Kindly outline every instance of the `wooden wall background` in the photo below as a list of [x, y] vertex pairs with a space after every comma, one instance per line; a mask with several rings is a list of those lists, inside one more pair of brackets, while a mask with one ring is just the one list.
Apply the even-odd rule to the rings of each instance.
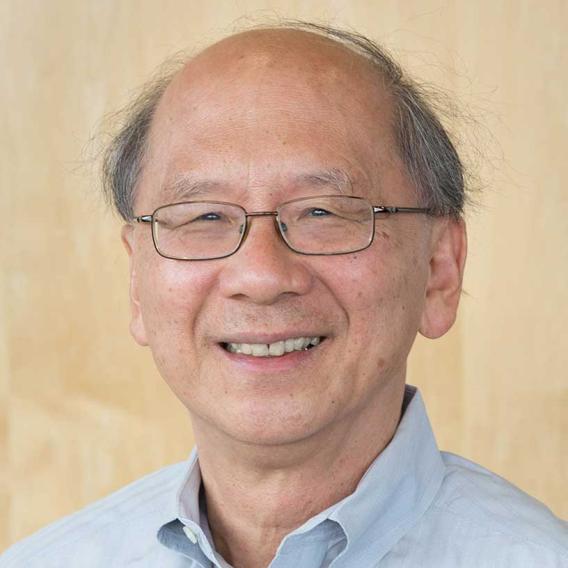
[[[147, 352], [135, 346], [128, 333], [127, 262], [118, 238], [119, 222], [104, 208], [91, 162], [93, 147], [87, 144], [104, 114], [122, 105], [162, 59], [182, 48], [202, 46], [244, 23], [241, 17], [300, 17], [350, 26], [386, 43], [417, 75], [452, 90], [480, 124], [465, 139], [465, 149], [473, 140], [484, 156], [478, 163], [485, 192], [479, 208], [469, 214], [470, 252], [461, 316], [451, 334], [437, 342], [418, 341], [411, 363], [409, 381], [422, 387], [441, 447], [477, 460], [544, 501], [559, 515], [568, 517], [568, 290], [568, 3], [564, 0], [455, 1], [337, 0], [307, 2], [244, 0], [205, 1], [71, 0], [4, 0], [0, 4], [0, 144], [0, 273], [0, 547], [4, 546], [144, 474], [188, 455], [193, 440], [185, 410], [162, 383]], [[456, 127], [461, 135], [472, 130], [463, 120]]]

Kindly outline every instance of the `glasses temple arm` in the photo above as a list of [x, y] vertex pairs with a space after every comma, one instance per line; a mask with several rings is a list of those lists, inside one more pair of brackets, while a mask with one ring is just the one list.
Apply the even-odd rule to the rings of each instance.
[[374, 214], [383, 213], [393, 214], [398, 213], [423, 213], [430, 214], [434, 211], [430, 208], [405, 207], [387, 206], [373, 206], [373, 210]]
[[144, 215], [140, 216], [134, 217], [133, 221], [140, 223], [151, 223], [153, 219], [153, 215]]

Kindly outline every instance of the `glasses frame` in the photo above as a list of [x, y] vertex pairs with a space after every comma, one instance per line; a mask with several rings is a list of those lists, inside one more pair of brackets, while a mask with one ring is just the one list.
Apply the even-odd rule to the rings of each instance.
[[[326, 195], [302, 197], [287, 201], [279, 205], [275, 211], [261, 211], [249, 212], [241, 205], [230, 202], [211, 200], [182, 201], [163, 205], [155, 209], [153, 213], [134, 217], [132, 222], [150, 224], [152, 228], [151, 234], [155, 250], [161, 256], [166, 259], [182, 261], [197, 261], [218, 260], [232, 256], [240, 249], [247, 237], [251, 226], [249, 219], [256, 217], [273, 217], [274, 225], [279, 236], [286, 246], [295, 253], [307, 256], [335, 256], [359, 252], [370, 247], [374, 241], [376, 222], [376, 215], [382, 213], [388, 214], [409, 213], [417, 213], [433, 215], [435, 211], [431, 208], [407, 207], [380, 205], [374, 205], [365, 198], [354, 196], [341, 196], [335, 195]], [[346, 197], [366, 202], [373, 210], [371, 235], [368, 244], [354, 250], [328, 253], [307, 253], [296, 249], [286, 239], [279, 216], [281, 208], [291, 203], [306, 200], [330, 197]], [[185, 205], [193, 203], [207, 203], [233, 206], [238, 208], [243, 212], [245, 219], [245, 227], [234, 250], [222, 256], [202, 258], [180, 258], [166, 255], [161, 252], [158, 246], [156, 234], [157, 219], [156, 214], [161, 210], [176, 205]]]

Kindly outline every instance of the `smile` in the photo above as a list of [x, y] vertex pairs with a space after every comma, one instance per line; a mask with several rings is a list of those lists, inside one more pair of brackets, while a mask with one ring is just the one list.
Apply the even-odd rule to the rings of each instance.
[[279, 357], [295, 351], [303, 351], [311, 349], [319, 344], [323, 338], [318, 336], [312, 337], [304, 337], [290, 338], [272, 343], [222, 343], [223, 348], [231, 353], [249, 355], [255, 357]]

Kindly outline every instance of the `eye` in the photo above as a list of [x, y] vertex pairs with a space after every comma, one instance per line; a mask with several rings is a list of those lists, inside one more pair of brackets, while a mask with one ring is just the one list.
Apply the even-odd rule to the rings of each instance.
[[203, 213], [199, 212], [194, 213], [187, 221], [186, 223], [192, 224], [201, 223], [230, 223], [234, 221], [234, 216], [231, 215], [224, 211], [214, 210], [205, 210]]
[[204, 225], [219, 225], [228, 222], [227, 217], [221, 213], [212, 211], [200, 214], [195, 214], [185, 219], [178, 220], [175, 224], [172, 222], [172, 228], [177, 228], [189, 230], [196, 229]]
[[210, 212], [198, 216], [191, 220], [192, 222], [199, 221], [216, 221], [221, 219], [221, 215], [217, 213], [211, 212]]
[[321, 217], [330, 215], [334, 214], [322, 208], [314, 208], [308, 211], [308, 215], [314, 217]]

